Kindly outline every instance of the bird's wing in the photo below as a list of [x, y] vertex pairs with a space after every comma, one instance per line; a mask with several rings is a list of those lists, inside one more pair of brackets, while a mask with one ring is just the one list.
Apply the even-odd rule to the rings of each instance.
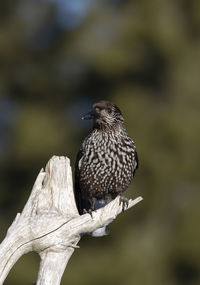
[[75, 167], [75, 198], [77, 207], [80, 215], [83, 214], [85, 208], [86, 212], [90, 207], [90, 205], [89, 200], [87, 200], [83, 199], [83, 194], [81, 189], [80, 180], [80, 176], [81, 160], [84, 154], [84, 152], [81, 147], [78, 153], [76, 158]]
[[136, 166], [135, 170], [139, 168], [139, 161], [137, 151], [135, 149], [135, 156]]
[[79, 162], [83, 155], [83, 152], [81, 148], [78, 153], [77, 153], [75, 165], [75, 196], [76, 204], [80, 215], [81, 214], [82, 214], [83, 209], [82, 208], [81, 198], [82, 194], [81, 196], [80, 181], [80, 175]]
[[135, 148], [134, 155], [134, 163], [133, 176], [134, 178], [135, 173], [139, 166], [139, 164], [138, 155], [136, 150]]

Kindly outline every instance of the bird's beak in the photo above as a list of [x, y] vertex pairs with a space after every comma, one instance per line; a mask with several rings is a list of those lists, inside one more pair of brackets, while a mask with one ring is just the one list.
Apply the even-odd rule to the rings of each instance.
[[95, 111], [96, 110], [93, 110], [83, 116], [82, 119], [83, 120], [87, 120], [96, 119], [100, 118], [100, 114]]

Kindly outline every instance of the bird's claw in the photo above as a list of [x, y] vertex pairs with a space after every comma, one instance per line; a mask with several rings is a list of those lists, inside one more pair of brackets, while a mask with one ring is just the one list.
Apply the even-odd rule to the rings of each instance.
[[92, 212], [93, 210], [91, 208], [87, 210], [85, 209], [83, 209], [83, 214], [90, 214], [91, 218], [93, 218]]
[[124, 212], [127, 207], [128, 209], [129, 201], [126, 197], [120, 196], [119, 203], [120, 206], [122, 203], [122, 212]]

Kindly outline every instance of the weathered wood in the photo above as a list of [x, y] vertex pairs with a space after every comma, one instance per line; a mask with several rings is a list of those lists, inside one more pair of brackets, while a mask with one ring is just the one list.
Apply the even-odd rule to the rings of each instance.
[[[70, 162], [67, 157], [61, 157], [53, 156], [48, 163], [45, 170], [41, 170], [34, 185], [30, 196], [21, 214], [19, 212], [8, 230], [7, 234], [0, 246], [0, 284], [3, 284], [4, 280], [15, 263], [22, 255], [31, 251], [37, 252], [41, 258], [40, 266], [38, 276], [37, 285], [45, 285], [50, 284], [55, 285], [60, 284], [61, 279], [66, 266], [78, 243], [83, 233], [92, 232], [98, 228], [111, 223], [122, 210], [122, 206], [119, 203], [119, 196], [105, 207], [94, 212], [92, 218], [89, 214], [79, 215], [77, 210], [73, 191], [72, 176]], [[143, 199], [139, 197], [134, 200], [129, 200], [129, 209]]]

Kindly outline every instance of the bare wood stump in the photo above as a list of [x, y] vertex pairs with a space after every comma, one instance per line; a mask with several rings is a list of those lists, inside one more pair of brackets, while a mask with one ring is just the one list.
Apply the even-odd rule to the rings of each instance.
[[[40, 266], [38, 274], [37, 285], [59, 285], [64, 271], [69, 260], [75, 249], [83, 233], [91, 232], [99, 228], [112, 222], [122, 211], [122, 207], [119, 203], [119, 196], [105, 207], [93, 212], [93, 219], [89, 214], [79, 215], [74, 198], [70, 160], [66, 157], [53, 156], [47, 164], [45, 171], [42, 169], [37, 177], [30, 196], [21, 214], [19, 212], [8, 230], [5, 238], [0, 245], [0, 284], [2, 284], [13, 266], [21, 256], [29, 252], [34, 251], [40, 255], [41, 259]], [[129, 200], [128, 210], [142, 200], [142, 197], [139, 197], [134, 200]]]

